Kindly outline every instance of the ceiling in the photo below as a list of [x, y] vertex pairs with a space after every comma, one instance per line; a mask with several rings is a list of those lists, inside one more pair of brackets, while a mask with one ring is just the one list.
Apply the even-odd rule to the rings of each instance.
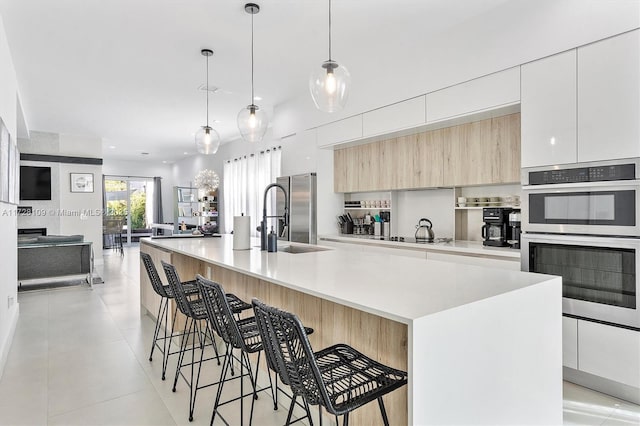
[[[30, 130], [97, 136], [103, 139], [103, 157], [115, 159], [144, 159], [148, 161], [175, 161], [194, 152], [193, 134], [205, 123], [205, 92], [199, 89], [205, 82], [205, 59], [199, 52], [204, 47], [215, 51], [210, 63], [210, 85], [220, 89], [211, 95], [210, 118], [224, 143], [239, 138], [235, 115], [250, 102], [250, 16], [244, 12], [244, 0], [0, 0], [0, 8], [17, 75], [22, 104]], [[333, 2], [333, 57], [347, 63], [355, 81], [362, 72], [389, 72], [395, 66], [411, 66], [411, 59], [421, 49], [420, 42], [502, 5], [506, 0], [342, 0]], [[327, 58], [327, 0], [268, 0], [255, 17], [255, 93], [263, 99], [255, 102], [271, 114], [275, 105], [308, 94], [308, 77], [311, 70]]]

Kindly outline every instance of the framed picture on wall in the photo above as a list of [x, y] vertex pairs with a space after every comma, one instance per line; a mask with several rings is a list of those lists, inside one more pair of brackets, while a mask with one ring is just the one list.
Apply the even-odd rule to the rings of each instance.
[[93, 173], [70, 173], [71, 192], [82, 193], [90, 193], [94, 192], [94, 177]]

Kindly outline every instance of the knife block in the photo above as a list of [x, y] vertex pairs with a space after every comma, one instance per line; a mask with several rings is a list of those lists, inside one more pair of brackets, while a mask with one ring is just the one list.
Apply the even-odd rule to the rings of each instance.
[[346, 222], [342, 224], [342, 234], [353, 234], [353, 230], [354, 226], [352, 222]]

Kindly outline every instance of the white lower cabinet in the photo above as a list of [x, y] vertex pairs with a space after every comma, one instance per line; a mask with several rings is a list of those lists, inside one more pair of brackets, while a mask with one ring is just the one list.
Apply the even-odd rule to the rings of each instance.
[[575, 369], [578, 369], [578, 320], [574, 318], [564, 317], [562, 318], [563, 342], [563, 366]]
[[640, 332], [593, 322], [578, 320], [578, 369], [585, 372], [631, 386], [640, 388]]
[[462, 254], [452, 254], [433, 252], [427, 252], [427, 260], [443, 261], [447, 262], [488, 267], [494, 267], [504, 269], [517, 270], [521, 270], [520, 259], [507, 260], [479, 257], [469, 256]]

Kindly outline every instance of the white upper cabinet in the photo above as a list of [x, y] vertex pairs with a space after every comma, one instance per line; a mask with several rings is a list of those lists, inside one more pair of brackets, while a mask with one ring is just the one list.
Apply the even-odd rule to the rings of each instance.
[[362, 128], [363, 124], [362, 119], [362, 115], [358, 115], [324, 125], [317, 128], [317, 141], [318, 147], [328, 147], [337, 144], [354, 140], [361, 139], [363, 136]]
[[521, 71], [521, 167], [527, 167], [577, 162], [576, 111], [576, 51], [572, 50], [523, 65]]
[[363, 114], [363, 136], [365, 137], [384, 134], [399, 130], [415, 127], [424, 124], [426, 119], [425, 108], [426, 108], [424, 95], [374, 110]]
[[597, 42], [578, 49], [578, 137], [579, 141], [578, 154], [578, 161], [588, 161], [634, 157], [640, 157], [640, 29]]
[[520, 67], [515, 67], [434, 92], [426, 94], [427, 123], [437, 122], [446, 119], [466, 115], [520, 102]]

